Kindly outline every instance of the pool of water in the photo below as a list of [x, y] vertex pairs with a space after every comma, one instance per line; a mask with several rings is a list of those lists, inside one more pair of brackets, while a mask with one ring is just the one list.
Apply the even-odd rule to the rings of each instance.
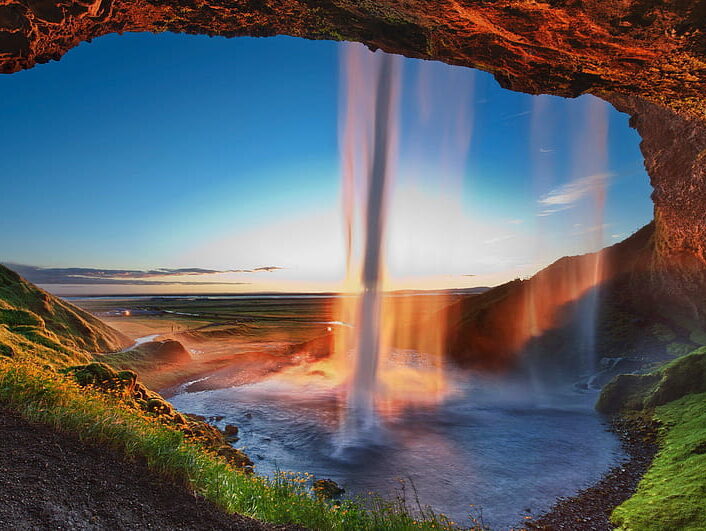
[[182, 411], [208, 416], [224, 416], [219, 424], [231, 423], [239, 426], [241, 439], [236, 445], [250, 454], [260, 474], [272, 474], [277, 470], [309, 472], [320, 478], [331, 478], [345, 488], [348, 495], [365, 494], [373, 491], [389, 497], [399, 494], [401, 479], [407, 482], [406, 499], [416, 505], [409, 482], [413, 483], [422, 504], [428, 505], [462, 525], [469, 523], [469, 515], [478, 516], [481, 509], [485, 524], [494, 529], [507, 529], [520, 524], [526, 516], [536, 516], [549, 509], [557, 497], [570, 495], [594, 482], [624, 457], [617, 438], [607, 431], [603, 420], [593, 409], [596, 392], [576, 390], [569, 386], [552, 394], [538, 394], [520, 379], [467, 374], [455, 376], [456, 393], [435, 407], [403, 408], [382, 418], [373, 444], [340, 450], [340, 410], [337, 392], [315, 383], [292, 385], [275, 377], [255, 384], [189, 393], [183, 385], [170, 400]]

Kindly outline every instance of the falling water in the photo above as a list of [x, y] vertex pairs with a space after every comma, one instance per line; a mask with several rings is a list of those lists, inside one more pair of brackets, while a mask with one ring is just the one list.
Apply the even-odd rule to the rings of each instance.
[[[396, 137], [396, 113], [399, 79], [398, 58], [383, 53], [373, 54], [358, 46], [349, 45], [345, 52], [347, 87], [349, 100], [344, 138], [344, 210], [347, 218], [348, 276], [355, 274], [352, 263], [354, 212], [353, 205], [356, 180], [366, 189], [363, 228], [363, 256], [359, 282], [363, 293], [356, 301], [353, 371], [348, 392], [348, 410], [343, 429], [348, 437], [356, 439], [376, 425], [375, 398], [380, 340], [382, 255], [385, 227], [385, 210], [391, 172], [391, 162], [395, 157]], [[357, 92], [366, 89], [359, 78], [364, 74], [373, 80], [373, 99]]]
[[[450, 303], [444, 294], [436, 295], [433, 303], [426, 297], [382, 296], [391, 279], [388, 269], [393, 262], [415, 263], [417, 259], [406, 251], [411, 248], [428, 256], [430, 251], [419, 247], [417, 239], [410, 243], [410, 222], [422, 222], [422, 231], [434, 226], [436, 240], [446, 240], [444, 254], [437, 257], [446, 267], [465, 242], [462, 234], [447, 230], [462, 218], [461, 189], [471, 138], [473, 76], [428, 63], [420, 68], [405, 138], [410, 145], [404, 170], [397, 170], [399, 89], [401, 72], [399, 58], [381, 53], [372, 53], [360, 45], [348, 45], [344, 48], [341, 147], [343, 175], [343, 206], [347, 252], [346, 267], [346, 289], [359, 295], [339, 300], [338, 320], [354, 325], [336, 330], [334, 347], [337, 370], [347, 380], [342, 435], [343, 446], [355, 446], [376, 438], [380, 417], [396, 416], [405, 408], [433, 408], [452, 392], [452, 385], [447, 381], [445, 364], [447, 323]], [[386, 245], [386, 233], [395, 228], [394, 241]], [[440, 220], [449, 220], [445, 226], [433, 225]], [[421, 204], [410, 197], [425, 197]]]
[[[563, 267], [554, 266], [553, 270], [538, 274], [528, 285], [524, 311], [524, 342], [541, 334], [561, 321], [560, 309], [570, 303], [574, 305], [572, 323], [576, 370], [587, 376], [596, 371], [596, 331], [600, 300], [600, 286], [607, 277], [601, 248], [603, 244], [605, 189], [608, 178], [607, 169], [607, 108], [605, 102], [593, 97], [584, 97], [571, 119], [582, 126], [572, 140], [570, 183], [563, 189], [578, 200], [576, 204], [552, 205], [554, 212], [571, 209], [570, 213], [562, 213], [564, 223], [571, 219], [575, 228], [574, 240], [594, 252], [564, 262]], [[553, 116], [552, 101], [547, 98], [537, 98], [534, 102], [531, 121], [530, 140], [533, 161], [535, 189], [540, 194], [559, 185], [554, 181], [554, 168], [551, 145], [553, 135], [557, 133]], [[538, 214], [538, 226], [535, 245], [537, 262], [546, 262], [554, 258], [548, 254], [551, 244], [548, 239], [553, 218], [545, 211]], [[531, 366], [530, 371], [537, 387], [542, 389], [542, 366]], [[530, 345], [528, 354], [532, 360], [537, 353], [531, 350], [541, 347]]]
[[603, 253], [599, 252], [603, 244], [605, 192], [607, 173], [607, 142], [608, 114], [607, 103], [596, 98], [590, 98], [584, 102], [585, 124], [583, 131], [582, 148], [576, 158], [576, 165], [589, 175], [596, 177], [589, 201], [587, 218], [591, 229], [587, 235], [590, 247], [594, 252], [590, 257], [588, 274], [592, 277], [589, 282], [592, 286], [579, 305], [578, 328], [579, 342], [582, 353], [582, 370], [589, 375], [596, 371], [596, 338], [601, 286], [604, 278]]
[[358, 323], [359, 340], [352, 384], [349, 397], [349, 405], [353, 422], [364, 429], [370, 427], [374, 422], [374, 395], [378, 360], [380, 317], [380, 291], [381, 251], [384, 228], [384, 209], [387, 191], [389, 147], [393, 100], [393, 73], [395, 59], [391, 55], [384, 54], [380, 61], [376, 92], [372, 162], [369, 173], [365, 230], [365, 240], [362, 279], [363, 292], [360, 305]]

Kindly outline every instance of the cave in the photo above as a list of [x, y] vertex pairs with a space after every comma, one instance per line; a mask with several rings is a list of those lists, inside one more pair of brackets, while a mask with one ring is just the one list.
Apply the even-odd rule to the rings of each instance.
[[654, 192], [654, 234], [650, 241], [649, 278], [655, 293], [668, 297], [695, 318], [703, 320], [706, 309], [701, 294], [706, 283], [706, 98], [706, 6], [696, 0], [665, 3], [630, 1], [617, 4], [608, 0], [538, 2], [507, 0], [475, 2], [439, 2], [430, 11], [426, 3], [417, 1], [350, 2], [346, 1], [251, 1], [234, 3], [184, 2], [150, 2], [143, 4], [113, 0], [80, 1], [4, 0], [0, 7], [0, 71], [9, 74], [57, 59], [77, 44], [109, 33], [138, 31], [171, 32], [231, 37], [287, 35], [304, 38], [362, 42], [371, 49], [480, 69], [492, 73], [501, 86], [515, 91], [573, 97], [583, 94], [596, 95], [632, 117], [631, 124], [642, 137], [641, 149]]
[[[431, 8], [420, 0], [400, 1], [245, 0], [233, 3], [186, 1], [136, 4], [118, 0], [22, 0], [0, 0], [0, 71], [8, 75], [59, 59], [79, 43], [111, 33], [136, 32], [168, 32], [228, 37], [285, 35], [316, 40], [356, 41], [376, 50], [482, 70], [493, 75], [503, 88], [531, 94], [547, 94], [571, 98], [591, 93], [631, 116], [630, 124], [642, 136], [641, 150], [653, 190], [654, 220], [627, 240], [604, 251], [604, 255], [612, 264], [611, 293], [645, 306], [656, 305], [679, 322], [691, 321], [702, 328], [706, 322], [706, 59], [706, 7], [695, 0], [666, 3], [632, 0], [618, 3], [607, 0], [551, 0], [544, 3], [529, 0], [443, 1]], [[451, 356], [458, 364], [473, 366], [491, 359], [490, 369], [504, 369], [526, 345], [526, 337], [513, 337], [502, 325], [507, 312], [526, 306], [534, 284], [555, 285], [566, 274], [586, 266], [581, 257], [562, 259], [530, 280], [507, 284], [506, 302], [491, 301], [463, 325], [464, 334], [449, 330]], [[553, 303], [548, 321], [565, 301]]]

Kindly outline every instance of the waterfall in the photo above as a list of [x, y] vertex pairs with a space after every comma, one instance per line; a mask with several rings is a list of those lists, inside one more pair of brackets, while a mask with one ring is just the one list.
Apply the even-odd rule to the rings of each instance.
[[[348, 438], [355, 440], [376, 425], [375, 397], [380, 345], [381, 315], [381, 279], [382, 255], [385, 232], [385, 212], [391, 174], [391, 161], [395, 158], [399, 73], [399, 58], [386, 54], [373, 54], [358, 46], [349, 45], [345, 52], [347, 91], [348, 102], [343, 146], [344, 158], [344, 209], [347, 219], [347, 260], [348, 276], [359, 276], [357, 283], [363, 293], [354, 300], [357, 308], [353, 310], [356, 326], [353, 341], [353, 368], [347, 396], [348, 407], [343, 429]], [[358, 273], [353, 266], [353, 220], [356, 180], [362, 181], [358, 186], [365, 189], [363, 221], [363, 252], [362, 267]], [[372, 79], [372, 99], [364, 92], [371, 91], [364, 83]]]

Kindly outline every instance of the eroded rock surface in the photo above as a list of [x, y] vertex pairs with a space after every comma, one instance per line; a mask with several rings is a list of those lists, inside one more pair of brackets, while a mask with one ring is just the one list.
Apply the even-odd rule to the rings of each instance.
[[640, 0], [551, 0], [544, 2], [525, 0], [439, 0], [431, 4], [426, 0], [187, 0], [144, 1], [116, 0], [0, 0], [0, 69], [9, 73], [60, 57], [79, 42], [112, 32], [139, 31], [166, 31], [229, 36], [267, 36], [283, 34], [309, 38], [359, 41], [390, 52], [478, 68], [494, 73], [503, 86], [520, 91], [574, 96], [587, 91], [608, 91], [634, 95], [681, 110], [688, 110], [703, 115], [706, 65], [704, 61], [706, 6], [698, 0], [659, 2]]

